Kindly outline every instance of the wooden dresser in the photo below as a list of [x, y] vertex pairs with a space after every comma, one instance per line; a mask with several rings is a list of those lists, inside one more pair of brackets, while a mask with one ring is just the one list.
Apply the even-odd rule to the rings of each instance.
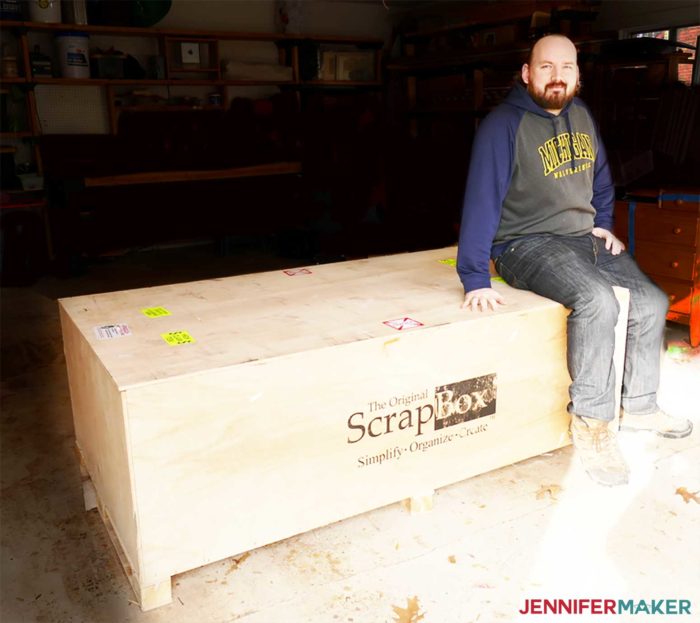
[[700, 340], [700, 186], [668, 189], [647, 189], [634, 192], [615, 204], [615, 232], [626, 244], [640, 266], [669, 296], [670, 307], [667, 319], [689, 325], [691, 346], [699, 346]]

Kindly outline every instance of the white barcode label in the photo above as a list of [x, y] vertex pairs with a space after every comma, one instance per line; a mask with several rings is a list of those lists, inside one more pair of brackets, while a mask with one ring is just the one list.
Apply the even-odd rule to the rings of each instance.
[[104, 325], [95, 327], [94, 330], [97, 338], [101, 340], [108, 339], [112, 339], [131, 335], [131, 332], [127, 324], [113, 324], [111, 325]]

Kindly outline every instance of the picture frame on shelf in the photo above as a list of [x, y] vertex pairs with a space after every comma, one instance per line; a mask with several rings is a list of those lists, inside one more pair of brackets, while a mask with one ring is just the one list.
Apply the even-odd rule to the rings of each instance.
[[181, 59], [182, 65], [199, 66], [200, 64], [200, 44], [197, 42], [182, 42], [180, 45]]

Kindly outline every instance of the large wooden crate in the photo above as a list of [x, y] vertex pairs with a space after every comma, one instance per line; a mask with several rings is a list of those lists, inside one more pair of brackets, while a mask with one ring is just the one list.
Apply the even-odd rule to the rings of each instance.
[[98, 506], [144, 610], [171, 601], [171, 576], [362, 512], [434, 489], [568, 444], [566, 341], [566, 309], [551, 301], [494, 280], [494, 287], [506, 293], [507, 305], [495, 312], [478, 313], [460, 309], [463, 293], [453, 265], [454, 248], [65, 299], [60, 307], [77, 442], [85, 480], [86, 508]]

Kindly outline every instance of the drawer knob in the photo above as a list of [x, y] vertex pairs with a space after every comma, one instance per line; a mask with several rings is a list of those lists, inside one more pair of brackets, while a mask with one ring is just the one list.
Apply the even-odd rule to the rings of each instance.
[[678, 227], [676, 227], [673, 229], [673, 233], [677, 235], [682, 233], [682, 228]]
[[675, 204], [679, 206], [683, 205], [684, 202], [683, 199], [676, 199], [675, 202]]
[[670, 264], [671, 268], [678, 268], [679, 264], [679, 262], [677, 261], [672, 261]]
[[675, 301], [676, 297], [676, 295], [674, 294], [670, 294], [668, 298], [671, 303]]

